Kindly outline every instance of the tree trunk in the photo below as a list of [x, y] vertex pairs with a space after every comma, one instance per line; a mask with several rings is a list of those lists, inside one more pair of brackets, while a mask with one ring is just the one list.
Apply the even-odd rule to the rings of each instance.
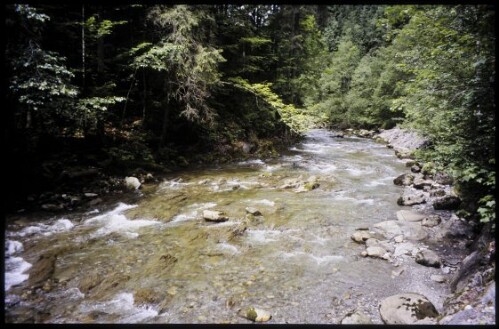
[[85, 5], [82, 5], [82, 24], [81, 28], [82, 44], [81, 43], [82, 51], [82, 89], [84, 92], [85, 88], [86, 73], [85, 56], [85, 29]]

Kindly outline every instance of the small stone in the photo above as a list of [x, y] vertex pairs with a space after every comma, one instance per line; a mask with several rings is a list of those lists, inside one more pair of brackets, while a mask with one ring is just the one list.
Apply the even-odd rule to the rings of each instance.
[[441, 283], [445, 282], [446, 280], [445, 276], [439, 275], [432, 275], [431, 274], [430, 279], [436, 282]]
[[368, 247], [366, 250], [368, 256], [376, 258], [381, 258], [385, 259], [385, 255], [387, 252], [385, 249], [379, 246], [374, 246], [372, 247]]
[[363, 250], [365, 251], [363, 251], [359, 254], [363, 257], [367, 257], [368, 255], [367, 251]]
[[442, 267], [441, 269], [442, 273], [447, 274], [451, 273], [450, 272], [450, 268], [448, 267]]
[[262, 214], [259, 210], [253, 207], [247, 207], [246, 206], [245, 211], [248, 213], [255, 216], [261, 216]]
[[394, 240], [396, 243], [402, 243], [404, 241], [404, 237], [403, 235], [399, 235], [395, 237]]
[[223, 222], [228, 220], [228, 217], [224, 216], [223, 213], [224, 212], [219, 211], [207, 210], [203, 210], [203, 218], [208, 221], [219, 222]]
[[416, 254], [415, 259], [417, 263], [426, 266], [433, 267], [437, 267], [437, 268], [441, 266], [441, 261], [439, 256], [434, 252], [430, 250], [424, 250], [420, 251]]
[[470, 305], [466, 305], [464, 309], [466, 310], [470, 310], [474, 308]]
[[357, 231], [353, 233], [351, 237], [352, 240], [358, 243], [363, 243], [370, 238], [371, 238], [371, 235], [366, 231]]
[[256, 322], [265, 322], [269, 321], [272, 317], [270, 313], [264, 310], [253, 307], [251, 307], [246, 310], [245, 315], [244, 317], [248, 319], [249, 320]]
[[136, 190], [140, 188], [141, 184], [138, 178], [134, 177], [130, 176], [132, 177], [125, 177], [125, 186], [130, 189]]
[[423, 219], [421, 223], [422, 226], [431, 227], [433, 227], [438, 225], [441, 223], [441, 219], [440, 216], [436, 215], [432, 215]]
[[401, 268], [397, 270], [392, 270], [392, 278], [399, 276], [403, 273], [405, 269], [403, 268]]

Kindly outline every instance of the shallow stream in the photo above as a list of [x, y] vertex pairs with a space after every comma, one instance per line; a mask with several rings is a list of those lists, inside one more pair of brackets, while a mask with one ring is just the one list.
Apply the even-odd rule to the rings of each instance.
[[[111, 210], [93, 210], [79, 217], [59, 216], [47, 221], [27, 225], [9, 224], [6, 234], [5, 314], [7, 322], [93, 323], [249, 323], [237, 313], [250, 305], [272, 313], [271, 323], [338, 323], [346, 313], [357, 310], [368, 314], [374, 323], [381, 323], [377, 307], [381, 299], [402, 292], [424, 292], [439, 309], [446, 292], [443, 287], [423, 276], [419, 265], [408, 265], [405, 275], [393, 276], [394, 265], [384, 260], [360, 257], [363, 247], [349, 239], [357, 228], [367, 228], [378, 222], [396, 219], [396, 211], [404, 208], [395, 203], [403, 188], [393, 185], [393, 178], [408, 170], [391, 150], [370, 140], [353, 137], [337, 138], [328, 130], [312, 130], [302, 142], [292, 147], [278, 159], [249, 161], [177, 173], [157, 185], [144, 187], [136, 203], [116, 203]], [[201, 215], [206, 209], [223, 211], [230, 220], [219, 223], [205, 221]], [[47, 276], [41, 283], [32, 277], [34, 265], [41, 258], [46, 260], [48, 270], [38, 267], [35, 272]], [[248, 214], [247, 207], [260, 211], [261, 215]]]

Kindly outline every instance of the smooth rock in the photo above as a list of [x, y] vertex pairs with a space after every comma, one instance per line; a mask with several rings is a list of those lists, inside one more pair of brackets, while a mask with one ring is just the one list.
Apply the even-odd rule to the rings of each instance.
[[415, 246], [415, 245], [409, 242], [404, 242], [406, 243], [401, 243], [396, 246], [393, 255], [394, 257], [398, 257], [404, 255], [410, 255], [412, 254], [412, 250], [414, 250]]
[[411, 172], [415, 173], [419, 173], [421, 170], [420, 166], [416, 165], [414, 165], [410, 166], [410, 168]]
[[439, 256], [434, 252], [430, 250], [421, 250], [416, 254], [415, 259], [417, 263], [426, 266], [433, 267], [437, 267], [437, 268], [441, 266], [441, 260]]
[[434, 305], [423, 295], [412, 293], [403, 293], [386, 298], [381, 302], [379, 310], [380, 312], [381, 318], [385, 324], [412, 324], [421, 323], [421, 320], [430, 320], [434, 319], [439, 315]]
[[341, 320], [341, 324], [372, 324], [372, 320], [369, 317], [362, 313], [358, 311], [356, 311], [356, 312], [348, 314]]
[[246, 206], [245, 211], [248, 213], [255, 216], [261, 216], [262, 214], [259, 210], [253, 207], [247, 207]]
[[374, 246], [366, 248], [367, 256], [371, 257], [376, 258], [388, 259], [389, 257], [387, 250], [380, 246]]
[[228, 220], [228, 217], [224, 216], [223, 212], [219, 211], [207, 210], [203, 210], [203, 215], [202, 215], [205, 220], [210, 221], [219, 222], [223, 222]]
[[428, 187], [432, 186], [433, 182], [434, 181], [424, 179], [422, 176], [418, 176], [414, 178], [413, 183], [414, 188], [419, 189], [425, 189], [423, 188]]
[[395, 220], [391, 220], [378, 223], [373, 226], [374, 231], [381, 235], [386, 239], [392, 239], [396, 236], [400, 235], [404, 235], [405, 239], [412, 240], [421, 240], [427, 238], [427, 233], [424, 231], [419, 223], [411, 222], [406, 222]]
[[125, 185], [127, 188], [136, 190], [140, 188], [141, 184], [138, 178], [134, 177], [125, 177]]
[[439, 225], [441, 222], [441, 217], [437, 215], [432, 215], [427, 217], [426, 217], [422, 220], [421, 225], [424, 226], [429, 227], [433, 227]]
[[358, 243], [363, 243], [370, 238], [371, 238], [371, 236], [368, 231], [357, 231], [353, 233], [351, 237], [352, 240]]
[[420, 221], [426, 217], [426, 215], [422, 214], [421, 213], [409, 210], [400, 210], [396, 213], [398, 220], [408, 222], [416, 222]]
[[249, 320], [256, 322], [265, 322], [269, 321], [272, 317], [270, 313], [264, 310], [257, 308], [253, 307], [249, 307], [244, 313], [244, 317], [248, 319]]
[[402, 235], [397, 235], [399, 236], [395, 236], [394, 241], [394, 242], [398, 243], [402, 243], [404, 240], [404, 236]]
[[88, 198], [94, 198], [98, 196], [98, 194], [96, 193], [84, 193], [84, 196]]

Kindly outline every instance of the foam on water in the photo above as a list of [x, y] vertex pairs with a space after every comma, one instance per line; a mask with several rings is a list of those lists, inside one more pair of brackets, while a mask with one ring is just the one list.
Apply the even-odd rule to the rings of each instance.
[[5, 256], [10, 256], [18, 252], [23, 251], [23, 245], [21, 242], [12, 240], [6, 240], [5, 243]]
[[344, 259], [344, 257], [339, 255], [334, 255], [316, 256], [312, 254], [302, 251], [293, 251], [291, 252], [283, 252], [279, 254], [280, 258], [289, 259], [289, 258], [302, 257], [304, 256], [315, 262], [318, 266], [324, 263], [335, 262], [340, 261]]
[[22, 237], [35, 235], [40, 234], [45, 236], [49, 236], [56, 233], [60, 233], [71, 230], [75, 226], [70, 220], [62, 218], [56, 221], [51, 225], [41, 223], [34, 226], [29, 226], [17, 232], [12, 232], [8, 234], [11, 236], [17, 236]]
[[188, 206], [187, 207], [188, 211], [184, 213], [179, 214], [173, 217], [171, 221], [168, 224], [172, 225], [173, 224], [179, 223], [190, 220], [196, 219], [200, 216], [200, 211], [203, 210], [209, 209], [215, 207], [217, 204], [213, 202], [210, 202], [206, 203], [195, 203]]
[[222, 251], [227, 251], [231, 254], [236, 254], [240, 253], [240, 252], [237, 247], [231, 244], [224, 242], [217, 244], [217, 248], [221, 250]]
[[90, 236], [94, 237], [107, 235], [114, 232], [120, 233], [130, 238], [134, 238], [138, 237], [138, 233], [130, 231], [136, 230], [142, 227], [153, 225], [159, 225], [158, 221], [142, 219], [130, 220], [123, 214], [122, 214], [125, 210], [137, 207], [137, 205], [129, 205], [121, 203], [114, 209], [101, 215], [88, 219], [83, 223], [86, 225], [100, 225], [101, 227]]
[[265, 162], [260, 159], [253, 159], [255, 160], [250, 160], [238, 162], [238, 165], [244, 166], [248, 165], [252, 166], [253, 165], [265, 165]]
[[23, 258], [19, 257], [9, 257], [5, 259], [5, 278], [4, 287], [6, 292], [13, 286], [21, 283], [29, 278], [29, 275], [23, 273], [32, 267], [32, 264], [26, 262]]
[[248, 234], [248, 238], [253, 242], [264, 244], [263, 243], [273, 242], [277, 241], [277, 236], [278, 236], [283, 232], [275, 230], [253, 229], [249, 229], [247, 230]]
[[80, 306], [80, 311], [83, 313], [89, 313], [93, 311], [100, 311], [109, 314], [115, 314], [119, 316], [119, 320], [118, 323], [138, 323], [157, 316], [159, 312], [150, 306], [134, 306], [134, 297], [132, 293], [119, 293], [112, 299], [106, 302], [90, 304], [85, 303]]

